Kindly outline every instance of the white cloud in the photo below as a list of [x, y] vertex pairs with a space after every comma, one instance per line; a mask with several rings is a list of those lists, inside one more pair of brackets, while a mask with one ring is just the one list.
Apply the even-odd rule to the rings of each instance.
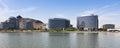
[[57, 19], [58, 17], [61, 18], [68, 18], [63, 14], [56, 14]]
[[38, 8], [34, 7], [28, 7], [30, 8], [19, 9], [23, 12], [30, 12]]
[[7, 4], [5, 4], [4, 0], [0, 0], [0, 6], [1, 4], [0, 13], [0, 20], [1, 18], [0, 22], [5, 20], [11, 16], [12, 16], [16, 15], [14, 16], [21, 14], [23, 14], [27, 12], [30, 12], [36, 9], [36, 7], [31, 7], [19, 9], [13, 9], [9, 8]]
[[92, 9], [86, 10], [81, 13], [80, 12], [80, 16], [85, 16], [93, 14], [105, 14], [103, 12], [107, 10], [109, 8], [119, 5], [119, 3], [115, 3], [115, 4], [106, 5], [97, 9]]
[[118, 29], [120, 25], [119, 26], [120, 23], [119, 23], [116, 21], [120, 19], [117, 18], [120, 18], [116, 16], [120, 16], [120, 11], [119, 10], [115, 11], [115, 10], [110, 11], [110, 9], [113, 9], [119, 6], [120, 3], [118, 1], [118, 3], [107, 5], [104, 6], [97, 9], [91, 9], [83, 11], [80, 15], [81, 16], [86, 16], [91, 14], [95, 14], [99, 15], [99, 24], [100, 22], [99, 26], [100, 24], [99, 28], [100, 27], [104, 24], [115, 24]]
[[80, 16], [88, 16], [94, 13], [95, 12], [97, 11], [93, 9], [89, 10], [88, 10], [81, 13]]
[[113, 11], [115, 12], [110, 12], [103, 14], [102, 13], [99, 17], [100, 22], [100, 26], [102, 26], [104, 24], [115, 24], [117, 29], [118, 28], [120, 27], [120, 22], [119, 24], [118, 20], [119, 22], [120, 14], [119, 15], [120, 11]]

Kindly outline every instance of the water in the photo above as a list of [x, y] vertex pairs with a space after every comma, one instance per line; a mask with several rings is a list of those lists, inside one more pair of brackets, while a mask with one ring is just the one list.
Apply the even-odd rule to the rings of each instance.
[[0, 33], [0, 48], [120, 48], [120, 33], [46, 33], [48, 32], [44, 33], [39, 33], [35, 32], [37, 33]]

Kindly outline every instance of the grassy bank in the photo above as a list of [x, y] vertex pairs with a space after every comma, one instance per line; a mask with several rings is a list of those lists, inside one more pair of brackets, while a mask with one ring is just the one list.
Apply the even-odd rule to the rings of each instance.
[[[105, 33], [108, 31], [51, 31], [39, 30], [0, 30], [0, 32], [51, 32], [49, 33], [53, 32], [57, 32], [66, 33], [102, 33], [100, 32]], [[112, 33], [114, 33], [113, 31]], [[116, 32], [115, 31], [115, 33], [116, 33]]]

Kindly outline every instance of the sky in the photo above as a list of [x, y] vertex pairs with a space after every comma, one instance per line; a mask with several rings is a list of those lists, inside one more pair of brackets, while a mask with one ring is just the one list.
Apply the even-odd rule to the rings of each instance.
[[53, 18], [65, 18], [70, 20], [72, 25], [75, 27], [76, 27], [77, 19], [77, 17], [91, 15], [89, 14], [94, 14], [99, 16], [99, 27], [102, 27], [102, 25], [107, 24], [115, 24], [116, 26], [116, 28], [120, 28], [120, 21], [119, 23], [120, 17], [120, 0], [0, 0], [0, 22], [2, 22], [8, 19], [8, 18], [12, 16], [16, 17], [17, 15], [21, 15], [23, 17], [27, 18], [31, 18], [35, 19], [40, 20], [45, 23], [48, 24], [48, 19]]

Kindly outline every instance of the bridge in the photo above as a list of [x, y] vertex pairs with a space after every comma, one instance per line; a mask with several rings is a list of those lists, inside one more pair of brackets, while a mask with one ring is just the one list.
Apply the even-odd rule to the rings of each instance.
[[120, 32], [120, 29], [107, 29], [107, 31], [112, 32]]

